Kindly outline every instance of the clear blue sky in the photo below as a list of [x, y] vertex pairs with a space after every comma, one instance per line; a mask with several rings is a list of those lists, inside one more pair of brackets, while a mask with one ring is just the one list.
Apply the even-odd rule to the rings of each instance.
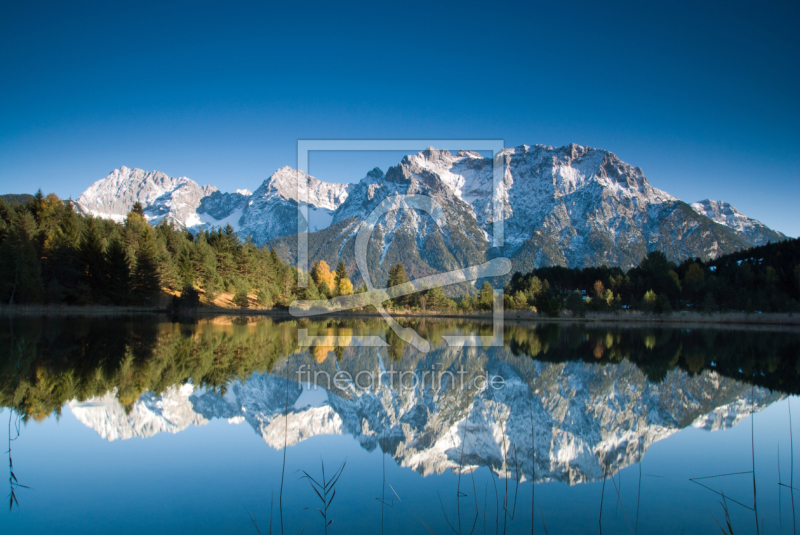
[[[164, 2], [45, 3], [12, 1], [4, 3], [0, 20], [0, 191], [33, 192], [38, 188], [72, 198], [119, 165], [157, 170], [227, 189], [255, 188], [278, 167], [295, 164], [297, 138], [503, 138], [507, 146], [540, 143], [559, 146], [573, 142], [610, 150], [629, 163], [640, 166], [654, 185], [690, 202], [708, 197], [730, 201], [745, 213], [794, 237], [800, 234], [796, 205], [800, 197], [800, 31], [800, 5], [796, 2], [609, 2], [455, 2], [451, 4], [322, 2], [248, 3]], [[311, 173], [327, 180], [357, 180], [376, 164], [385, 169], [390, 162], [386, 154], [354, 159], [311, 157]]]

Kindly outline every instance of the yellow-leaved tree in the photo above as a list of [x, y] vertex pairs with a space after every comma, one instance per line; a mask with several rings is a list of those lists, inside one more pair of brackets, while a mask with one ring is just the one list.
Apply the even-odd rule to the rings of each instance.
[[321, 293], [325, 293], [325, 297], [329, 297], [333, 296], [336, 290], [335, 277], [328, 264], [323, 260], [315, 262], [310, 272], [311, 276]]
[[337, 287], [337, 294], [341, 296], [352, 295], [353, 293], [353, 286], [350, 280], [346, 278], [339, 280]]

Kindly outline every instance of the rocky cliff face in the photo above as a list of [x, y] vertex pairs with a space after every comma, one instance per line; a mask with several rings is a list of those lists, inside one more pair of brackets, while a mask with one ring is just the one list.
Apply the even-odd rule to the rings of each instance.
[[346, 200], [348, 193], [348, 185], [322, 182], [311, 176], [284, 166], [276, 172], [255, 191], [239, 222], [239, 232], [243, 235], [251, 236], [256, 243], [264, 243], [276, 237], [297, 234], [299, 188], [305, 188], [309, 211], [308, 231], [313, 232], [327, 228], [331, 221], [335, 210]]
[[570, 267], [582, 267], [605, 264], [627, 268], [637, 264], [649, 251], [662, 250], [674, 261], [692, 256], [707, 258], [747, 246], [745, 242], [728, 229], [696, 216], [685, 203], [650, 185], [641, 169], [629, 165], [607, 151], [571, 145], [566, 147], [523, 146], [503, 151], [501, 158], [507, 166], [501, 193], [507, 199], [506, 242], [505, 252], [523, 272], [534, 265], [564, 265]]
[[[434, 225], [431, 217], [398, 203], [374, 228], [368, 261], [372, 278], [382, 283], [392, 263], [402, 262], [413, 278], [476, 264], [498, 255], [510, 257], [514, 270], [525, 272], [537, 267], [555, 265], [582, 267], [603, 264], [628, 268], [637, 264], [652, 250], [663, 250], [672, 261], [695, 256], [707, 259], [751, 245], [733, 229], [710, 220], [681, 201], [650, 185], [640, 169], [626, 164], [608, 151], [572, 145], [566, 147], [524, 146], [504, 150], [495, 157], [504, 174], [495, 192], [491, 160], [473, 152], [461, 151], [456, 154], [432, 149], [407, 157], [385, 174], [376, 168], [351, 188], [346, 201], [336, 210], [331, 227], [309, 237], [309, 256], [335, 265], [341, 259], [355, 273], [354, 240], [369, 213], [387, 197], [396, 194], [419, 194], [431, 196], [444, 208], [443, 226]], [[504, 230], [504, 247], [492, 248], [494, 214], [491, 199], [500, 199]], [[269, 242], [288, 260], [294, 260], [296, 237], [290, 236]]]
[[708, 200], [692, 203], [691, 207], [697, 212], [720, 224], [728, 227], [735, 231], [739, 236], [749, 243], [755, 245], [763, 245], [769, 242], [781, 241], [787, 239], [786, 235], [768, 228], [759, 221], [748, 217], [738, 211], [735, 207], [724, 201], [714, 201]]
[[148, 172], [140, 169], [130, 169], [124, 166], [115, 170], [103, 179], [96, 182], [79, 196], [75, 203], [76, 209], [84, 213], [121, 222], [137, 201], [145, 208], [145, 216], [155, 223], [165, 219], [181, 226], [190, 226], [199, 223], [196, 211], [202, 199], [217, 191], [215, 186], [201, 186], [186, 177], [174, 178], [157, 171]]
[[[375, 379], [370, 388], [363, 375], [359, 386], [351, 382], [317, 386], [306, 382], [310, 375], [296, 375], [300, 365], [313, 363], [310, 354], [294, 356], [289, 369], [289, 410], [285, 411], [287, 378], [259, 373], [244, 382], [232, 382], [224, 398], [186, 385], [168, 390], [160, 398], [147, 393], [126, 413], [113, 396], [68, 405], [77, 418], [109, 440], [173, 432], [217, 418], [248, 423], [272, 448], [283, 448], [285, 428], [288, 446], [320, 434], [349, 434], [366, 449], [381, 448], [400, 464], [424, 475], [487, 465], [499, 475], [513, 477], [518, 468], [520, 478], [573, 483], [602, 479], [605, 466], [612, 473], [640, 460], [650, 445], [690, 425], [711, 430], [724, 429], [785, 396], [706, 372], [692, 376], [676, 368], [660, 383], [652, 383], [629, 361], [603, 367], [578, 361], [554, 364], [515, 357], [505, 348], [477, 353], [440, 348], [419, 360], [391, 363], [382, 359], [382, 350], [363, 350], [348, 350], [339, 365], [325, 361], [319, 370], [369, 371]], [[396, 371], [412, 372], [425, 381], [424, 370], [450, 371], [454, 374], [429, 375], [423, 386], [401, 386]], [[488, 389], [479, 377], [503, 377], [503, 389]], [[383, 372], [380, 385], [376, 378]]]

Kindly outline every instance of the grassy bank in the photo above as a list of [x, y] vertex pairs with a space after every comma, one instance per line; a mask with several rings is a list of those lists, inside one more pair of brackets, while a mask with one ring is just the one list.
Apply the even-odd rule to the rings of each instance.
[[40, 317], [44, 316], [81, 317], [87, 316], [108, 317], [115, 317], [164, 313], [169, 312], [165, 309], [161, 308], [134, 306], [106, 306], [94, 305], [80, 306], [58, 305], [0, 305], [0, 317]]
[[[682, 311], [669, 314], [654, 314], [637, 311], [591, 312], [582, 317], [563, 312], [557, 317], [550, 317], [542, 313], [522, 311], [505, 311], [505, 321], [608, 323], [753, 325], [800, 326], [800, 314], [784, 313], [762, 313], [726, 312], [706, 313]], [[71, 316], [86, 316], [111, 317], [154, 314], [172, 314], [169, 309], [162, 307], [141, 307], [42, 305], [0, 305], [0, 316], [12, 317]], [[292, 318], [287, 309], [263, 308], [233, 308], [214, 306], [206, 306], [182, 313], [201, 316], [266, 316], [282, 318]], [[492, 321], [492, 312], [450, 312], [397, 310], [389, 309], [390, 314], [396, 318], [414, 319], [425, 318], [447, 318]], [[338, 312], [310, 318], [381, 317], [375, 310]]]

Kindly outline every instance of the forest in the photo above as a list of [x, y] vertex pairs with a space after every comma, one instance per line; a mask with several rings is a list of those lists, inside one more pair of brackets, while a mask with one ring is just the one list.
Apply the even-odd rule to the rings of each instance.
[[579, 314], [589, 311], [610, 311], [628, 309], [659, 313], [667, 313], [677, 310], [691, 310], [703, 312], [800, 312], [800, 243], [796, 238], [742, 250], [707, 261], [696, 258], [686, 259], [678, 265], [671, 263], [661, 251], [652, 251], [635, 267], [624, 273], [620, 268], [603, 266], [578, 269], [559, 267], [543, 267], [526, 274], [515, 273], [505, 288], [505, 305], [507, 309], [524, 309], [534, 307], [553, 316], [563, 309]]
[[[0, 304], [130, 305], [181, 308], [216, 305], [266, 309], [287, 307], [295, 299], [321, 299], [367, 291], [363, 285], [355, 289], [342, 262], [334, 269], [322, 260], [311, 267], [308, 288], [299, 288], [297, 268], [282, 261], [277, 252], [242, 238], [229, 226], [192, 233], [163, 221], [154, 227], [148, 223], [139, 204], [120, 222], [78, 214], [70, 202], [40, 191], [30, 199], [0, 199]], [[625, 272], [618, 267], [567, 268], [558, 266], [538, 268], [526, 274], [516, 272], [504, 286], [504, 305], [507, 310], [530, 310], [554, 316], [565, 310], [580, 316], [589, 311], [639, 310], [665, 314], [676, 310], [768, 312], [800, 312], [800, 245], [797, 238], [743, 250], [707, 261], [691, 257], [677, 265], [659, 251], [651, 251], [637, 266]], [[390, 308], [417, 311], [473, 312], [492, 309], [493, 287], [484, 281], [477, 293], [453, 300], [440, 288], [400, 297], [387, 304]], [[402, 263], [390, 268], [388, 287], [409, 281]]]
[[208, 305], [223, 293], [229, 293], [237, 307], [257, 306], [268, 308], [278, 305], [286, 305], [297, 297], [297, 273], [295, 268], [282, 262], [275, 252], [239, 238], [230, 226], [194, 234], [166, 223], [151, 226], [146, 220], [140, 205], [136, 205], [121, 223], [77, 214], [70, 201], [63, 202], [53, 194], [45, 196], [39, 191], [29, 203], [13, 205], [0, 200], [0, 302], [11, 304], [52, 303], [74, 305], [154, 306], [165, 296], [174, 296], [171, 305], [196, 306], [202, 301]]

